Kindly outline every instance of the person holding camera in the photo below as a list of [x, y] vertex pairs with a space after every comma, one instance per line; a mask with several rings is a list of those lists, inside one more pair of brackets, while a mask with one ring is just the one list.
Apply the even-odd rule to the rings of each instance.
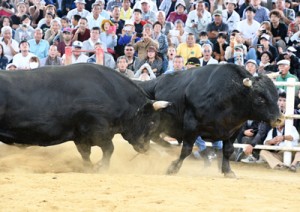
[[21, 18], [21, 22], [20, 26], [16, 29], [15, 38], [15, 40], [19, 43], [23, 40], [28, 40], [33, 39], [34, 35], [34, 30], [31, 26], [31, 21], [30, 16], [25, 14]]

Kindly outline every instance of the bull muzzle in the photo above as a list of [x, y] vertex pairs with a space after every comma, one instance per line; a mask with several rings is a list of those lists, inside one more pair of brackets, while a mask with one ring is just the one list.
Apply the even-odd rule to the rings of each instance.
[[143, 144], [139, 144], [133, 145], [134, 150], [138, 152], [139, 153], [143, 154], [147, 152], [149, 150], [150, 146], [150, 141], [148, 142], [144, 142]]
[[274, 127], [283, 126], [285, 123], [285, 118], [284, 114], [281, 114], [281, 116], [275, 120], [271, 122], [271, 126]]

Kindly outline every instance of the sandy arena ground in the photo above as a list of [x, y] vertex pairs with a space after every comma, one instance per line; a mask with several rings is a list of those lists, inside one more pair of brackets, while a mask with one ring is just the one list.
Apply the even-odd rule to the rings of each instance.
[[[115, 150], [112, 158], [110, 170], [106, 173], [91, 173], [83, 167], [82, 161], [72, 141], [64, 144], [51, 147], [31, 147], [24, 149], [0, 144], [0, 211], [92, 211], [187, 211], [237, 211], [300, 211], [300, 174], [283, 171], [270, 170], [266, 165], [253, 165], [232, 163], [232, 167], [238, 177], [237, 179], [226, 179], [218, 172], [216, 164], [208, 168], [203, 168], [203, 162], [190, 159], [185, 160], [180, 173], [174, 176], [166, 176], [165, 172], [170, 162], [177, 157], [179, 149], [174, 147], [172, 151], [163, 149], [155, 145], [147, 155], [138, 155], [127, 142], [123, 140], [119, 135], [114, 138]], [[92, 153], [92, 159], [94, 163], [99, 160], [101, 153], [100, 148], [94, 147]]]

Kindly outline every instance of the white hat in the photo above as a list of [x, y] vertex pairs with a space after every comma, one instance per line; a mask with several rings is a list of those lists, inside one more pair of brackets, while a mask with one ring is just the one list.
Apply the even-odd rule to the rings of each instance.
[[141, 0], [141, 4], [145, 3], [149, 4], [149, 1], [147, 0]]
[[6, 67], [6, 71], [7, 69], [8, 71], [11, 66], [15, 66], [17, 69], [17, 65], [13, 63], [9, 63]]
[[264, 38], [269, 41], [270, 39], [270, 35], [266, 34], [262, 34], [260, 38], [260, 39]]
[[182, 0], [177, 0], [175, 7], [176, 8], [178, 7], [176, 6], [182, 5], [185, 9], [186, 7], [186, 5], [184, 1]]
[[77, 47], [78, 48], [82, 48], [83, 47], [83, 43], [80, 41], [74, 41], [72, 44], [72, 46], [76, 48]]
[[74, 3], [79, 3], [86, 4], [85, 0], [75, 0]]
[[288, 51], [293, 52], [297, 52], [297, 50], [292, 46], [291, 46], [287, 48]]
[[251, 63], [255, 65], [257, 67], [258, 66], [255, 60], [251, 59], [247, 60], [245, 65], [249, 63]]
[[132, 20], [128, 19], [127, 21], [126, 19], [124, 26], [128, 25], [132, 25], [133, 27], [134, 23]]
[[277, 65], [290, 65], [290, 61], [288, 60], [281, 60], [277, 62]]
[[226, 0], [226, 3], [233, 3], [231, 4], [237, 5], [237, 0]]

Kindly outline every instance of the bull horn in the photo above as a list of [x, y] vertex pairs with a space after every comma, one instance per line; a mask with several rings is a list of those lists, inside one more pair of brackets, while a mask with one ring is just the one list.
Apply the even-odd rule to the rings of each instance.
[[278, 72], [276, 72], [267, 74], [265, 75], [272, 79], [276, 78], [277, 77], [281, 74], [281, 71]]
[[156, 111], [160, 109], [168, 107], [170, 104], [170, 102], [166, 101], [157, 101], [153, 103], [153, 107], [155, 111], [156, 109]]
[[252, 87], [252, 82], [249, 78], [245, 78], [244, 80], [243, 78], [243, 84], [247, 87]]

